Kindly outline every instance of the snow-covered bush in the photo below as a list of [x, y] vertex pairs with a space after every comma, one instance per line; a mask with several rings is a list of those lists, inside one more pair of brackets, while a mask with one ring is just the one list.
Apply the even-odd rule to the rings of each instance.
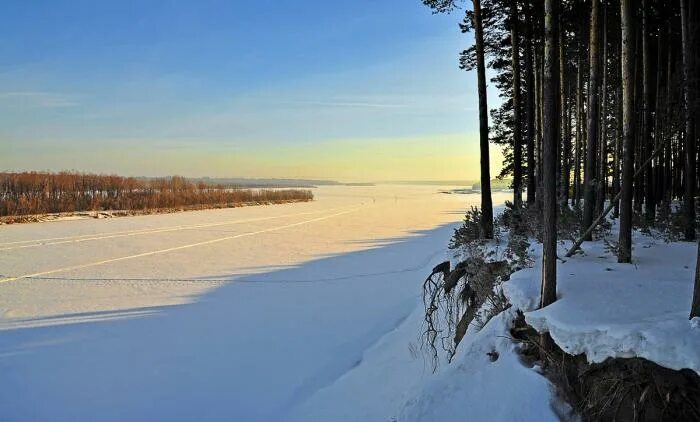
[[467, 212], [461, 226], [454, 230], [454, 234], [450, 241], [448, 247], [453, 250], [460, 249], [467, 247], [473, 242], [482, 240], [484, 237], [480, 223], [482, 215], [481, 211], [479, 208], [472, 206]]

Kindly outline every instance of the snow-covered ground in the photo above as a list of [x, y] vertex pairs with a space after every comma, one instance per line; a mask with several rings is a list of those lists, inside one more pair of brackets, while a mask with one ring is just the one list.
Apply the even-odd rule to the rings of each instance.
[[[634, 236], [634, 264], [618, 264], [604, 241], [587, 242], [583, 247], [586, 253], [558, 263], [559, 301], [545, 309], [536, 310], [540, 292], [541, 245], [533, 244], [530, 250], [535, 262], [534, 267], [514, 273], [504, 287], [513, 307], [496, 316], [480, 331], [471, 325], [451, 364], [442, 363], [435, 375], [422, 360], [413, 358], [404, 352], [405, 344], [416, 341], [416, 329], [422, 322], [423, 308], [415, 309], [406, 322], [367, 351], [359, 365], [294, 409], [294, 420], [351, 420], [444, 421], [473, 420], [506, 421], [554, 421], [570, 415], [570, 408], [554, 396], [552, 384], [541, 375], [538, 365], [531, 368], [522, 363], [509, 331], [519, 309], [525, 311], [526, 320], [542, 332], [548, 330], [560, 347], [573, 354], [585, 353], [590, 362], [599, 362], [609, 357], [642, 357], [672, 369], [689, 368], [699, 372], [700, 323], [688, 320], [695, 264], [696, 245], [692, 243], [667, 243], [636, 232]], [[572, 242], [561, 242], [558, 254], [563, 257]], [[617, 235], [615, 226], [607, 240], [615, 241]]]
[[[517, 308], [525, 311], [526, 320], [538, 329], [550, 331], [554, 340], [570, 353], [585, 353], [591, 361], [639, 355], [671, 368], [687, 367], [699, 371], [700, 325], [688, 321], [695, 257], [695, 244], [667, 243], [635, 233], [634, 265], [617, 263], [602, 241], [584, 243], [585, 253], [558, 263], [559, 301], [544, 310], [535, 310], [539, 297], [540, 247], [532, 245], [535, 267], [517, 272], [503, 286], [514, 306], [492, 319], [480, 332], [471, 326], [451, 364], [442, 362], [436, 374], [418, 351], [422, 317], [421, 282], [435, 264], [451, 256], [444, 248], [466, 206], [478, 202], [478, 195], [438, 195], [434, 187], [377, 186], [320, 188], [314, 203], [86, 221], [20, 225], [0, 228], [1, 247], [0, 319], [0, 420], [14, 421], [147, 421], [154, 420], [425, 421], [442, 420], [545, 421], [558, 419], [551, 384], [534, 368], [524, 366], [508, 333]], [[501, 202], [510, 195], [498, 194], [494, 202]], [[561, 257], [570, 243], [562, 243]]]
[[[633, 264], [618, 264], [616, 258], [603, 241], [587, 242], [583, 245], [584, 254], [566, 258], [557, 265], [558, 301], [544, 309], [536, 310], [539, 301], [541, 248], [535, 248], [537, 266], [514, 274], [505, 286], [505, 292], [512, 304], [525, 312], [526, 321], [540, 332], [548, 331], [556, 343], [565, 351], [573, 355], [585, 353], [588, 362], [600, 362], [609, 357], [641, 357], [672, 369], [691, 368], [700, 374], [700, 321], [688, 319], [691, 304], [697, 249], [695, 242], [678, 242], [668, 243], [638, 232], [633, 233]], [[572, 242], [562, 242], [557, 255], [563, 257]], [[617, 238], [617, 228], [615, 224], [609, 240], [615, 242]]]
[[[455, 362], [424, 382], [403, 409], [401, 421], [451, 420], [538, 421], [559, 419], [557, 415], [569, 415], [569, 408], [553, 396], [552, 387], [546, 379], [538, 374], [538, 366], [527, 368], [520, 362], [509, 331], [517, 310], [524, 311], [526, 321], [541, 332], [549, 332], [556, 343], [564, 350], [574, 355], [584, 353], [589, 362], [600, 362], [611, 357], [642, 357], [672, 369], [691, 368], [700, 374], [700, 320], [688, 321], [692, 293], [697, 247], [695, 243], [679, 242], [669, 244], [635, 231], [634, 236], [633, 264], [619, 264], [603, 240], [583, 244], [584, 253], [558, 262], [558, 301], [537, 311], [540, 295], [541, 267], [541, 244], [532, 244], [530, 250], [536, 265], [515, 273], [502, 286], [513, 307], [496, 316], [480, 332], [470, 328], [459, 347]], [[560, 242], [557, 254], [563, 258], [571, 242]], [[618, 228], [614, 225], [608, 241], [616, 241]], [[487, 357], [487, 353], [498, 352], [498, 359], [492, 363]]]
[[[317, 201], [307, 203], [146, 216], [19, 225], [0, 227], [0, 324], [0, 420], [247, 420], [275, 420], [320, 412], [323, 405], [342, 410], [354, 401], [354, 421], [365, 411], [369, 420], [386, 420], [396, 413], [410, 386], [431, 373], [408, 349], [418, 334], [414, 323], [421, 281], [433, 265], [445, 258], [445, 245], [467, 206], [478, 202], [478, 195], [438, 195], [438, 187], [380, 186], [375, 187], [326, 187], [315, 190]], [[377, 393], [359, 385], [354, 389], [335, 384], [379, 367], [365, 364], [384, 360], [398, 370], [404, 360], [421, 370], [409, 373], [412, 381], [402, 385], [394, 379], [369, 378]], [[320, 398], [346, 387], [347, 394], [335, 393], [335, 401]], [[510, 195], [504, 193], [494, 199], [499, 202]]]
[[524, 366], [517, 352], [517, 344], [511, 340], [509, 330], [516, 315], [514, 307], [494, 316], [480, 331], [469, 330], [460, 344], [453, 362], [443, 368], [433, 378], [426, 380], [413, 397], [406, 402], [401, 412], [400, 421], [460, 421], [464, 420], [485, 421], [523, 421], [542, 422], [559, 420], [554, 409], [561, 406], [552, 400], [553, 389], [549, 381], [540, 374], [537, 369]]
[[0, 326], [48, 323], [46, 317], [77, 318], [95, 318], [103, 313], [183, 303], [231, 279], [296, 266], [315, 259], [381, 246], [394, 240], [410, 237], [414, 231], [430, 230], [459, 220], [466, 205], [478, 201], [478, 195], [447, 195], [438, 193], [439, 186], [383, 186], [371, 187], [332, 186], [315, 189], [316, 202], [116, 218], [112, 219], [68, 221], [0, 226]]

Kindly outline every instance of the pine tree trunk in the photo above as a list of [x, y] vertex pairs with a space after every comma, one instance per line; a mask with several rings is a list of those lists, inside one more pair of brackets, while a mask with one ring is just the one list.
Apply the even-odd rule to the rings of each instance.
[[543, 198], [542, 159], [542, 135], [543, 131], [542, 120], [543, 101], [542, 94], [542, 82], [543, 76], [542, 57], [540, 52], [535, 47], [535, 84], [536, 88], [535, 96], [536, 106], [535, 104], [536, 142], [535, 148], [536, 160], [536, 178], [537, 182], [536, 195], [536, 203], [537, 209], [542, 210]]
[[567, 207], [570, 205], [571, 193], [571, 172], [572, 150], [572, 113], [573, 109], [572, 92], [572, 83], [571, 81], [567, 83], [567, 101], [566, 114], [564, 118], [564, 130], [565, 135], [564, 139], [563, 170], [565, 173], [565, 178], [562, 179], [565, 186], [564, 193], [564, 202]]
[[[673, 52], [670, 44], [668, 43], [666, 81], [666, 94], [664, 112], [664, 162], [664, 200], [669, 203], [673, 197], [673, 184], [672, 161], [672, 139], [667, 141], [668, 138], [672, 138], [671, 121], [671, 81], [673, 58]], [[672, 21], [669, 20], [667, 39], [669, 43], [672, 38]]]
[[518, 17], [517, 0], [511, 0], [511, 55], [513, 83], [513, 93], [512, 97], [513, 101], [513, 173], [514, 203], [517, 209], [522, 206], [522, 141], [521, 137], [522, 131], [520, 112], [521, 107], [520, 96], [519, 42], [518, 27], [519, 22]]
[[493, 212], [490, 181], [490, 173], [488, 113], [485, 68], [484, 51], [483, 30], [480, 4], [480, 0], [473, 0], [473, 17], [474, 21], [477, 64], [477, 71], [479, 106], [480, 148], [481, 186], [481, 225], [482, 235], [486, 238], [493, 238]]
[[602, 31], [603, 35], [603, 41], [602, 70], [602, 82], [600, 112], [600, 129], [599, 152], [600, 161], [597, 175], [598, 182], [596, 192], [596, 215], [602, 214], [604, 207], [605, 195], [607, 188], [607, 159], [608, 155], [607, 146], [607, 116], [605, 106], [607, 103], [607, 34], [606, 30], [607, 8], [604, 4], [603, 9]]
[[[633, 63], [634, 75], [633, 79], [634, 89], [633, 101], [635, 116], [633, 123], [635, 136], [634, 141], [634, 155], [635, 161], [634, 168], [640, 168], [642, 160], [641, 148], [642, 144], [641, 137], [643, 132], [639, 129], [643, 122], [643, 101], [640, 101], [640, 92], [642, 92], [643, 82], [639, 76], [642, 66], [642, 61], [638, 59], [641, 53], [641, 41], [642, 37], [636, 37], [634, 59]], [[643, 192], [643, 183], [633, 183], [633, 208], [637, 214], [642, 214]]]
[[[598, 57], [599, 37], [599, 0], [592, 0], [590, 24], [589, 45], [589, 55], [590, 79], [588, 96], [587, 137], [587, 146], [584, 176], [584, 203], [583, 226], [588, 228], [593, 220], [593, 216], [595, 205], [595, 191], [597, 162], [599, 107], [598, 99], [599, 77], [599, 55]], [[591, 240], [592, 236], [589, 234], [585, 240]]]
[[577, 84], [576, 115], [576, 140], [574, 164], [574, 203], [576, 207], [580, 207], [581, 191], [581, 152], [583, 149], [583, 118], [582, 120], [583, 112], [583, 86], [582, 63], [581, 55], [579, 52], [577, 71]]
[[698, 249], [696, 261], [696, 268], [695, 277], [693, 298], [691, 306], [690, 319], [696, 317], [700, 317], [700, 242], [698, 242]]
[[[617, 115], [616, 122], [615, 153], [614, 166], [613, 181], [615, 196], [621, 190], [621, 164], [623, 160], [623, 144], [624, 140], [623, 119], [623, 105], [622, 84], [619, 84], [616, 89], [616, 111]], [[615, 202], [613, 216], [615, 218], [619, 218], [620, 212], [620, 201], [619, 199]], [[621, 74], [621, 63], [618, 63], [618, 74]]]
[[694, 82], [691, 78], [691, 72], [694, 54], [692, 50], [688, 6], [685, 0], [680, 0], [681, 6], [681, 19], [683, 58], [683, 100], [685, 107], [684, 119], [685, 127], [685, 173], [684, 212], [686, 228], [685, 229], [685, 240], [695, 240], [695, 215], [694, 202], [696, 178], [695, 174], [696, 170], [696, 151], [694, 131], [694, 120], [692, 102], [696, 100], [691, 96], [691, 84]]
[[557, 232], [556, 224], [557, 210], [556, 176], [557, 144], [559, 137], [556, 131], [557, 109], [557, 76], [558, 6], [559, 0], [545, 0], [545, 40], [543, 88], [544, 92], [543, 129], [543, 241], [543, 253], [541, 299], [541, 307], [547, 306], [556, 300], [556, 254]]
[[560, 207], [567, 207], [568, 203], [569, 181], [570, 177], [568, 161], [568, 156], [570, 148], [570, 139], [566, 125], [567, 117], [567, 107], [566, 98], [567, 92], [566, 83], [567, 85], [564, 50], [564, 36], [563, 31], [559, 31], [559, 87], [559, 102], [561, 138], [561, 154], [557, 154], [559, 158], [556, 162], [560, 163], [559, 176], [559, 186], [560, 190], [559, 197]]
[[[655, 102], [654, 135], [652, 147], [655, 145], [660, 145], [663, 140], [662, 113], [662, 102], [664, 96], [662, 86], [664, 64], [663, 61], [664, 43], [662, 31], [659, 32], [657, 43], [656, 76]], [[660, 194], [663, 190], [664, 160], [664, 149], [662, 149], [655, 161], [653, 187], [653, 197], [654, 209], [661, 199]]]
[[[642, 0], [642, 46], [643, 74], [642, 78], [643, 90], [643, 106], [642, 141], [640, 145], [642, 154], [640, 161], [645, 161], [653, 151], [653, 142], [651, 138], [651, 98], [650, 75], [651, 71], [650, 66], [650, 56], [648, 35], [649, 31], [648, 18], [648, 0]], [[644, 191], [645, 215], [647, 221], [654, 222], [655, 208], [653, 199], [652, 182], [653, 176], [651, 162], [644, 171], [643, 185]]]
[[621, 189], [620, 210], [620, 223], [618, 249], [618, 262], [625, 263], [631, 263], [632, 204], [634, 163], [634, 140], [633, 123], [634, 119], [633, 88], [634, 81], [632, 80], [634, 47], [633, 32], [633, 12], [631, 8], [631, 0], [621, 0], [622, 58], [623, 118], [623, 147]]
[[531, 10], [528, 4], [526, 18], [526, 31], [525, 38], [526, 42], [525, 51], [525, 65], [527, 88], [526, 86], [527, 142], [527, 204], [532, 205], [535, 201], [536, 191], [535, 168], [535, 138], [536, 136], [534, 128], [536, 119], [535, 114], [535, 95], [536, 89], [533, 72], [532, 24], [531, 15]]

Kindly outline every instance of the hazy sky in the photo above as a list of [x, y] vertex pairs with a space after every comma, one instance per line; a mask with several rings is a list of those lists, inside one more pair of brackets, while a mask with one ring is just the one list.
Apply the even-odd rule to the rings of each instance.
[[[478, 179], [478, 124], [475, 74], [457, 69], [457, 53], [472, 43], [472, 36], [459, 34], [457, 24], [463, 15], [435, 16], [418, 0], [359, 0], [347, 1], [287, 0], [184, 0], [162, 1], [136, 0], [5, 0], [0, 19], [0, 170], [54, 170], [69, 169], [137, 175], [159, 175], [324, 178], [346, 180]], [[500, 165], [500, 155], [492, 156], [493, 169]]]

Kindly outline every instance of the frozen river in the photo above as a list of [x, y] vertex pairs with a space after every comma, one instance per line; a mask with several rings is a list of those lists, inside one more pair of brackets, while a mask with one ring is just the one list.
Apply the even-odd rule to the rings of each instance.
[[[0, 226], [0, 374], [0, 420], [191, 420], [197, 418], [231, 420], [273, 420], [289, 415], [290, 411], [359, 363], [364, 350], [393, 329], [415, 309], [421, 281], [435, 263], [445, 258], [445, 247], [453, 229], [469, 205], [478, 205], [479, 195], [441, 194], [436, 186], [381, 185], [370, 187], [331, 186], [314, 189], [314, 202], [95, 220], [78, 220]], [[493, 203], [502, 203], [509, 194], [495, 194]]]

